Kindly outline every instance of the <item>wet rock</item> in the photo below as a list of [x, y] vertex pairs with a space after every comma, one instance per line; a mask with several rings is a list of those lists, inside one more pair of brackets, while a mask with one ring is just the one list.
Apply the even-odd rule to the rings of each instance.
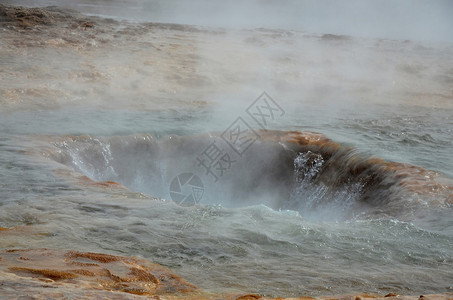
[[399, 295], [395, 293], [394, 293], [389, 293], [384, 296], [385, 297], [395, 297]]
[[66, 298], [71, 299], [196, 299], [200, 300], [207, 299], [243, 300], [262, 299], [288, 299], [311, 300], [343, 299], [348, 300], [372, 298], [378, 300], [397, 298], [404, 300], [415, 300], [419, 299], [436, 300], [444, 300], [451, 299], [453, 293], [435, 295], [413, 296], [400, 296], [390, 293], [385, 296], [365, 294], [339, 295], [341, 296], [277, 298], [263, 296], [256, 294], [226, 294], [220, 295], [201, 290], [163, 267], [143, 259], [98, 253], [59, 250], [39, 249], [13, 249], [0, 251], [0, 294], [7, 299], [17, 299], [34, 295], [41, 298], [56, 299]]
[[16, 26], [24, 28], [30, 28], [37, 25], [48, 25], [52, 23], [52, 18], [50, 14], [46, 10], [38, 8], [12, 7], [3, 5], [0, 4], [0, 22], [5, 23], [9, 22], [14, 24]]
[[322, 40], [329, 41], [348, 41], [353, 39], [349, 36], [343, 35], [327, 34], [323, 34], [321, 37]]
[[[358, 182], [362, 187], [361, 202], [373, 205], [396, 203], [396, 199], [401, 199], [403, 195], [421, 198], [430, 205], [443, 207], [453, 203], [453, 181], [437, 172], [408, 164], [386, 161], [382, 159], [361, 157], [351, 148], [343, 146], [318, 133], [292, 131], [288, 132], [276, 131], [259, 132], [262, 138], [287, 144], [290, 149], [299, 152], [310, 152], [320, 154], [326, 162], [320, 173], [315, 179], [329, 186], [340, 186], [350, 182]], [[376, 203], [376, 199], [380, 199], [381, 203]]]
[[237, 300], [247, 300], [262, 299], [263, 297], [259, 295], [255, 294], [246, 294], [248, 295], [243, 295], [238, 297], [238, 298], [235, 299]]
[[8, 250], [0, 252], [1, 261], [0, 272], [13, 274], [21, 278], [26, 278], [35, 282], [47, 282], [46, 287], [60, 288], [64, 290], [67, 286], [75, 284], [84, 290], [105, 290], [139, 295], [156, 296], [170, 294], [186, 294], [196, 292], [198, 288], [187, 282], [167, 269], [159, 265], [151, 263], [143, 259], [96, 253], [72, 251], [38, 249], [40, 250]]

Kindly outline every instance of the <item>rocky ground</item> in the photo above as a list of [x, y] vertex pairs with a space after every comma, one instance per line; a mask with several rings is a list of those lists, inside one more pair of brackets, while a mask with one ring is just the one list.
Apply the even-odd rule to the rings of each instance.
[[451, 107], [453, 72], [451, 67], [452, 45], [428, 45], [407, 41], [360, 39], [329, 34], [317, 35], [296, 31], [258, 29], [252, 30], [231, 30], [172, 24], [152, 23], [134, 23], [83, 15], [75, 11], [54, 7], [42, 8], [28, 8], [0, 5], [0, 55], [1, 59], [0, 78], [0, 101], [3, 110], [27, 108], [54, 109], [66, 105], [76, 105], [116, 109], [152, 110], [164, 107], [197, 108], [210, 104], [213, 100], [220, 101], [263, 89], [294, 101], [303, 98], [305, 102], [322, 103], [333, 97], [344, 102], [360, 98], [359, 106], [368, 103], [405, 103], [413, 105]]
[[[0, 252], [0, 297], [7, 299], [149, 299], [229, 299], [233, 300], [270, 299], [256, 294], [238, 294], [218, 295], [203, 291], [162, 267], [139, 258], [135, 258], [96, 253], [42, 249], [32, 250], [8, 250]], [[314, 299], [325, 300], [329, 299], [350, 300], [377, 299], [424, 300], [445, 300], [453, 298], [453, 293], [437, 295], [402, 296], [392, 293], [386, 295], [360, 294], [323, 297], [275, 298], [271, 299], [298, 299], [305, 300]], [[0, 232], [0, 236], [11, 230], [2, 228]]]

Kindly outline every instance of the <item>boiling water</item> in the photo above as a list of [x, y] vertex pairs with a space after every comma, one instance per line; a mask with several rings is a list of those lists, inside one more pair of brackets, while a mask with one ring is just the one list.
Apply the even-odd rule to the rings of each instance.
[[[320, 132], [343, 145], [355, 148], [356, 156], [376, 156], [392, 161], [414, 164], [453, 177], [452, 45], [316, 35], [286, 30], [230, 30], [206, 28], [187, 29], [169, 26], [96, 20], [97, 36], [92, 36], [92, 47], [76, 32], [74, 45], [41, 46], [60, 36], [43, 31], [27, 42], [27, 33], [5, 33], [0, 47], [2, 62], [1, 84], [3, 109], [0, 113], [0, 227], [32, 225], [39, 234], [19, 236], [0, 241], [0, 248], [63, 248], [143, 257], [168, 267], [192, 283], [214, 292], [253, 292], [276, 296], [319, 295], [358, 292], [439, 293], [453, 290], [453, 221], [451, 208], [438, 194], [438, 201], [413, 205], [418, 199], [401, 196], [397, 205], [390, 205], [378, 197], [365, 206], [359, 201], [363, 186], [353, 182], [333, 191], [328, 186], [312, 185], [309, 181], [327, 161], [313, 153], [300, 153], [284, 166], [275, 159], [278, 146], [265, 147], [256, 142], [217, 182], [195, 162], [209, 139], [222, 133], [239, 117], [259, 128], [245, 111], [265, 89], [285, 113], [275, 117], [268, 129], [311, 131]], [[179, 173], [168, 167], [176, 164], [183, 170], [201, 175], [205, 194], [198, 205], [181, 206], [171, 200], [169, 193], [171, 179]], [[269, 174], [281, 168], [290, 170], [289, 177], [296, 185], [286, 186], [286, 181], [272, 182]], [[128, 188], [101, 187], [79, 180], [83, 174], [96, 181], [117, 181]], [[41, 39], [44, 44], [38, 46], [32, 42]]]

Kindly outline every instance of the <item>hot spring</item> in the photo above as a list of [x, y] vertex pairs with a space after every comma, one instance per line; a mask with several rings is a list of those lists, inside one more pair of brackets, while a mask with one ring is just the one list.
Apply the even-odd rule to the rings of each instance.
[[[71, 7], [85, 12], [87, 16], [59, 5], [42, 9], [29, 9], [0, 5], [1, 38], [0, 43], [0, 249], [60, 249], [142, 257], [166, 267], [193, 284], [212, 293], [254, 293], [271, 297], [317, 296], [356, 293], [396, 293], [413, 295], [452, 292], [453, 240], [453, 116], [453, 47], [450, 40], [406, 40], [399, 37], [365, 36], [352, 31], [303, 31], [304, 24], [279, 26], [255, 22], [229, 27], [212, 19], [197, 19], [194, 11], [181, 9], [180, 4], [153, 6], [156, 20], [145, 19], [148, 6], [141, 2], [121, 12], [121, 4], [79, 2]], [[174, 24], [181, 15], [158, 16], [158, 12], [172, 10], [186, 12], [184, 21]], [[8, 1], [26, 5], [28, 1]]]

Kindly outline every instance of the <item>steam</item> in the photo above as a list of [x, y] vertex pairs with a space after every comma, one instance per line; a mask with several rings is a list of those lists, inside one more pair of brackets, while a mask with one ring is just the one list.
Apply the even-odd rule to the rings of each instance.
[[413, 0], [400, 1], [388, 0], [349, 0], [345, 1], [323, 0], [273, 0], [223, 1], [201, 0], [189, 1], [181, 0], [165, 1], [161, 0], [109, 1], [102, 0], [94, 1], [81, 0], [77, 1], [67, 1], [47, 0], [38, 2], [27, 0], [7, 0], [6, 3], [40, 6], [54, 5], [71, 7], [85, 13], [143, 22], [159, 22], [198, 25], [220, 27], [255, 28], [259, 27], [302, 30], [313, 33], [328, 33], [354, 36], [359, 37], [382, 38], [436, 42], [453, 42], [453, 3], [448, 0], [437, 0], [433, 1]]
[[[362, 215], [366, 217], [375, 210], [398, 216], [402, 216], [411, 207], [398, 194], [398, 181], [372, 163], [360, 164], [361, 159], [347, 148], [337, 149], [332, 154], [314, 146], [314, 152], [296, 144], [278, 143], [267, 138], [259, 139], [241, 156], [233, 156], [234, 163], [227, 166], [221, 163], [222, 170], [220, 174], [218, 165], [208, 167], [210, 163], [205, 161], [216, 154], [206, 148], [214, 143], [218, 145], [223, 142], [217, 134], [213, 133], [204, 135], [179, 137], [175, 136], [159, 139], [148, 135], [120, 136], [108, 138], [93, 138], [88, 136], [64, 138], [47, 151], [53, 160], [66, 165], [96, 181], [114, 181], [122, 184], [134, 191], [148, 194], [155, 197], [172, 200], [178, 203], [190, 196], [190, 203], [199, 203], [203, 205], [220, 205], [231, 208], [262, 205], [278, 210], [290, 210], [298, 212], [306, 218], [312, 220], [343, 220]], [[196, 155], [205, 151], [212, 153], [202, 157], [204, 164], [199, 163]]]
[[301, 1], [295, 0], [269, 1], [211, 1], [206, 0], [197, 2], [177, 1], [173, 2], [173, 13], [168, 12], [168, 20], [174, 22], [184, 22], [190, 24], [229, 27], [257, 27], [291, 29], [296, 29], [316, 33], [328, 33], [348, 35], [360, 37], [402, 39], [432, 41], [453, 41], [453, 21], [451, 17], [453, 13], [453, 3], [447, 0], [439, 1], [422, 1], [418, 0], [404, 1], [380, 0], [351, 0], [345, 1], [323, 0], [307, 0]]

